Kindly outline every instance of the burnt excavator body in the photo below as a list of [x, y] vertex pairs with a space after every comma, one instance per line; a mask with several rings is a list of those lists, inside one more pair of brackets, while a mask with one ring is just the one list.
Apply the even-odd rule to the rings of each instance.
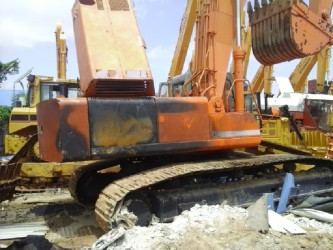
[[[256, 119], [253, 115], [245, 111], [242, 103], [243, 95], [238, 94], [235, 110], [227, 110], [227, 105], [222, 98], [226, 93], [224, 83], [236, 29], [232, 28], [227, 32], [217, 31], [214, 36], [210, 35], [218, 22], [233, 23], [235, 3], [220, 5], [218, 1], [200, 3], [202, 11], [198, 12], [198, 35], [203, 38], [197, 43], [198, 51], [217, 51], [220, 55], [218, 59], [212, 52], [203, 52], [196, 55], [198, 73], [196, 86], [192, 88], [194, 93], [187, 97], [170, 98], [154, 97], [154, 87], [151, 73], [145, 52], [145, 46], [140, 34], [131, 2], [127, 0], [116, 0], [112, 1], [98, 1], [94, 4], [88, 4], [84, 1], [76, 1], [72, 11], [80, 75], [80, 83], [84, 98], [72, 99], [58, 99], [38, 105], [38, 120], [40, 152], [42, 160], [61, 162], [94, 159], [107, 159], [122, 156], [144, 156], [219, 150], [231, 150], [237, 148], [257, 146], [260, 142], [260, 133]], [[243, 83], [239, 80], [235, 85], [243, 87]], [[211, 19], [209, 24], [207, 15]], [[49, 117], [50, 112], [53, 116]]]
[[323, 14], [313, 13], [303, 1], [297, 0], [280, 0], [270, 1], [269, 5], [266, 1], [262, 1], [262, 6], [260, 6], [259, 1], [255, 0], [254, 9], [249, 1], [248, 7], [249, 19], [252, 32], [252, 47], [255, 58], [263, 65], [271, 65], [286, 61], [289, 61], [297, 58], [301, 58], [318, 53], [327, 46], [333, 45], [333, 28], [328, 17]]
[[[42, 160], [61, 162], [93, 159], [144, 156], [150, 155], [184, 153], [217, 150], [227, 150], [244, 147], [256, 147], [260, 142], [260, 132], [254, 116], [250, 113], [240, 112], [213, 114], [208, 114], [208, 102], [206, 97], [189, 97], [169, 98], [148, 97], [144, 98], [87, 98], [51, 100], [38, 106], [39, 121], [38, 119], [40, 151]], [[52, 113], [52, 118], [47, 114]]]
[[[174, 216], [184, 208], [202, 202], [214, 204], [227, 200], [236, 205], [252, 202], [262, 193], [277, 191], [283, 171], [277, 175], [275, 165], [284, 164], [286, 171], [293, 171], [293, 165], [299, 162], [312, 164], [317, 167], [328, 167], [328, 172], [318, 171], [313, 174], [303, 174], [299, 179], [300, 194], [306, 195], [314, 189], [325, 190], [331, 188], [333, 182], [332, 161], [297, 155], [255, 156], [248, 153], [232, 152], [238, 148], [250, 148], [258, 146], [261, 140], [259, 125], [254, 115], [244, 110], [244, 83], [242, 66], [245, 55], [238, 41], [236, 20], [245, 1], [198, 1], [196, 16], [195, 55], [192, 76], [182, 85], [186, 90], [183, 97], [155, 97], [152, 78], [145, 52], [145, 46], [139, 32], [130, 0], [76, 0], [73, 9], [74, 29], [83, 97], [72, 99], [60, 98], [43, 102], [37, 106], [38, 118], [38, 138], [41, 158], [46, 161], [60, 162], [94, 160], [88, 164], [79, 166], [73, 173], [69, 182], [69, 189], [73, 197], [83, 204], [95, 204], [96, 219], [101, 227], [106, 231], [116, 225], [129, 223], [120, 213], [123, 206], [138, 217], [141, 225], [148, 225], [150, 214], [154, 213], [165, 219]], [[234, 59], [234, 82], [227, 84], [226, 79], [231, 53]], [[270, 57], [264, 54], [264, 59]]]
[[[41, 158], [46, 161], [64, 162], [73, 161], [96, 160], [96, 163], [80, 167], [74, 171], [69, 184], [70, 193], [82, 204], [94, 203], [104, 187], [112, 184], [115, 180], [124, 179], [158, 167], [162, 171], [158, 174], [166, 180], [178, 178], [184, 170], [170, 172], [167, 164], [187, 161], [194, 158], [206, 159], [215, 152], [229, 152], [237, 148], [257, 147], [261, 140], [259, 127], [254, 115], [244, 110], [242, 69], [237, 66], [235, 104], [224, 103], [230, 93], [224, 83], [236, 33], [234, 24], [236, 3], [229, 1], [200, 2], [200, 11], [197, 18], [197, 36], [201, 40], [197, 42], [196, 71], [191, 93], [185, 97], [155, 97], [149, 65], [145, 56], [145, 48], [137, 26], [130, 0], [119, 0], [109, 1], [103, 0], [91, 4], [81, 1], [76, 1], [73, 8], [74, 27], [80, 75], [80, 84], [84, 97], [72, 99], [59, 98], [38, 104], [38, 138]], [[103, 198], [96, 206], [97, 219], [102, 227], [107, 230], [111, 221], [105, 217], [113, 214], [109, 205], [105, 206]], [[159, 182], [155, 171], [136, 184], [147, 184], [151, 178], [151, 189]], [[224, 23], [231, 28], [227, 31], [211, 32], [220, 27], [217, 23]], [[234, 54], [239, 65], [244, 54], [239, 47]], [[106, 169], [120, 166], [120, 172], [105, 173]], [[159, 213], [167, 217], [168, 211]], [[184, 183], [188, 182], [179, 180], [174, 183]], [[156, 209], [162, 203], [156, 202]], [[223, 154], [223, 159], [228, 153]]]

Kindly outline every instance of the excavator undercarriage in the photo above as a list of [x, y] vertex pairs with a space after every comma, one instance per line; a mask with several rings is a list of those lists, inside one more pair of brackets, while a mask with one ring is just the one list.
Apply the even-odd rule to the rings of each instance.
[[[190, 208], [197, 203], [212, 204], [218, 204], [225, 202], [230, 205], [245, 206], [259, 198], [264, 193], [274, 193], [275, 200], [279, 199], [285, 173], [294, 171], [296, 164], [309, 165], [312, 170], [299, 172], [294, 172], [295, 180], [295, 185], [290, 198], [300, 198], [313, 194], [332, 192], [333, 176], [332, 161], [326, 159], [309, 156], [291, 155], [265, 155], [257, 156], [242, 152], [211, 152], [206, 154], [148, 157], [99, 162], [88, 167], [78, 168], [71, 177], [69, 188], [72, 194], [80, 203], [93, 204], [97, 198], [95, 210], [99, 225], [106, 231], [115, 226], [122, 223], [126, 225], [130, 223], [121, 216], [121, 209], [125, 207], [136, 215], [138, 220], [136, 223], [142, 226], [149, 225], [153, 213], [162, 221], [168, 221], [183, 211]], [[120, 167], [119, 173], [102, 173], [106, 165]], [[275, 166], [282, 165], [280, 169]]]

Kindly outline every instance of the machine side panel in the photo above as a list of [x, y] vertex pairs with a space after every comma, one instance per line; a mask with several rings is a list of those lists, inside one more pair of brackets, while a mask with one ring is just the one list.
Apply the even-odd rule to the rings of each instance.
[[67, 161], [84, 160], [90, 158], [89, 132], [88, 115], [87, 100], [84, 98], [71, 98], [69, 99], [62, 98], [45, 101], [37, 105], [37, 114], [39, 144], [41, 159], [48, 161], [55, 161], [60, 162]]
[[210, 135], [213, 140], [224, 139], [224, 147], [227, 148], [257, 147], [261, 140], [260, 130], [253, 114], [245, 112], [234, 112], [232, 113], [224, 113], [210, 114]]
[[91, 138], [91, 148], [118, 146], [116, 147], [133, 146], [145, 143], [157, 143], [157, 137], [156, 115], [155, 106], [154, 98], [131, 99], [88, 99], [90, 132]]
[[177, 98], [156, 98], [156, 107], [158, 119], [159, 143], [180, 142], [188, 141], [189, 142], [207, 140], [209, 139], [208, 104], [207, 99], [203, 97], [195, 97], [191, 98], [183, 97]]

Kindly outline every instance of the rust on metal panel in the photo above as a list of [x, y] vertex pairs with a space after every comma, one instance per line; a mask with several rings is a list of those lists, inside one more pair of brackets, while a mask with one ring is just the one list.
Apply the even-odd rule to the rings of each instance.
[[37, 122], [39, 145], [40, 155], [41, 159], [48, 161], [62, 161], [62, 154], [61, 150], [58, 146], [57, 139], [58, 132], [60, 131], [60, 125], [59, 121], [60, 119], [60, 112], [58, 104], [56, 101], [52, 100], [53, 101], [47, 101], [37, 104]]
[[155, 102], [153, 98], [131, 99], [126, 99], [89, 99], [88, 103], [89, 109], [89, 119], [91, 139], [91, 143], [92, 147], [132, 146], [144, 143], [151, 143], [156, 142], [156, 119]]
[[208, 102], [206, 98], [198, 97], [180, 97], [176, 98], [156, 98], [156, 105], [158, 120], [159, 142], [162, 143], [175, 142], [208, 140], [209, 138]]
[[46, 161], [54, 161], [58, 162], [80, 160], [89, 158], [90, 154], [88, 114], [87, 101], [85, 98], [59, 98], [57, 99], [49, 100], [38, 104], [37, 109], [38, 131], [40, 152], [41, 154], [41, 158]]

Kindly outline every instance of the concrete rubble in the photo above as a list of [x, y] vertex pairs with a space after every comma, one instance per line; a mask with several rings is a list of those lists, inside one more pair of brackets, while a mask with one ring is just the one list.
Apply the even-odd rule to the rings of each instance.
[[[282, 214], [283, 218], [293, 223], [306, 232], [306, 234], [292, 234], [287, 231], [283, 233], [277, 232], [271, 228], [261, 231], [254, 227], [249, 217], [250, 211], [239, 207], [232, 207], [225, 204], [211, 206], [205, 205], [196, 205], [189, 211], [185, 211], [170, 223], [159, 223], [156, 218], [150, 227], [134, 227], [126, 231], [121, 231], [105, 234], [99, 229], [95, 219], [93, 208], [88, 209], [77, 204], [69, 198], [68, 190], [55, 190], [48, 192], [36, 194], [20, 194], [13, 200], [1, 203], [0, 218], [1, 228], [6, 224], [9, 228], [9, 232], [16, 230], [14, 225], [26, 224], [35, 225], [35, 229], [41, 226], [47, 231], [45, 235], [37, 235], [14, 239], [0, 240], [0, 248], [5, 246], [9, 247], [16, 244], [37, 244], [41, 240], [47, 247], [41, 249], [58, 249], [62, 248], [73, 249], [149, 249], [172, 249], [176, 250], [199, 249], [322, 249], [330, 249], [333, 244], [333, 223], [297, 216], [291, 213]], [[254, 209], [253, 213], [260, 217], [263, 210]], [[108, 237], [112, 237], [113, 241], [108, 241]], [[94, 245], [95, 241], [99, 243]]]

